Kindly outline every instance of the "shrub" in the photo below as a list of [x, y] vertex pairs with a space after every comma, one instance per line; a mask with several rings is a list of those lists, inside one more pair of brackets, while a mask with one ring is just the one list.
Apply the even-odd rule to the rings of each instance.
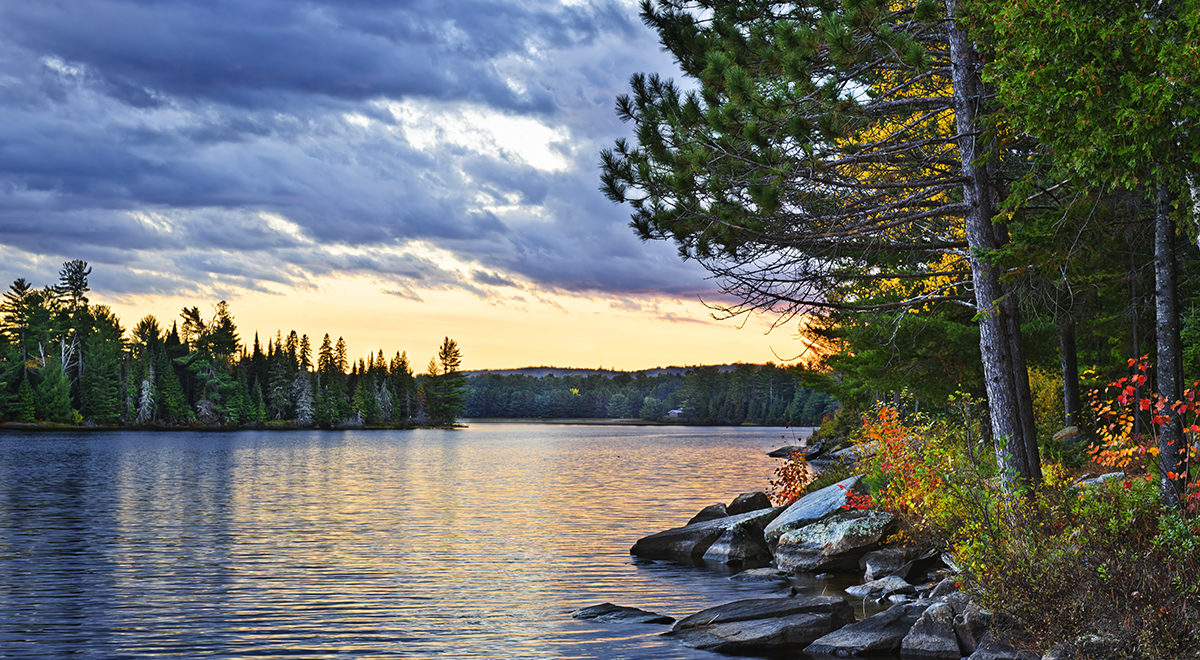
[[779, 506], [792, 504], [807, 492], [807, 488], [813, 480], [813, 471], [805, 459], [803, 450], [794, 450], [775, 471], [775, 476], [770, 481], [770, 486], [768, 492], [770, 498], [775, 505]]

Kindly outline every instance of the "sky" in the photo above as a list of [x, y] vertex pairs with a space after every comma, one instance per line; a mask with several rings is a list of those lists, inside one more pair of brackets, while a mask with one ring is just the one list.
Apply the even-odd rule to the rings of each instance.
[[799, 352], [793, 327], [765, 334], [770, 318], [715, 321], [705, 304], [722, 300], [701, 267], [680, 260], [670, 243], [640, 241], [628, 226], [628, 208], [613, 204], [599, 192], [598, 151], [631, 132], [614, 114], [614, 101], [636, 71], [675, 75], [676, 67], [627, 0], [91, 0], [84, 2], [0, 2], [0, 282], [23, 277], [38, 286], [53, 283], [64, 260], [83, 259], [91, 265], [91, 300], [110, 305], [129, 329], [146, 313], [168, 326], [184, 305], [211, 311], [218, 299], [228, 301], [244, 341], [292, 329], [313, 336], [344, 336], [353, 355], [404, 350], [421, 366], [447, 335], [459, 342], [467, 369], [543, 365], [633, 369], [686, 364], [781, 361]]

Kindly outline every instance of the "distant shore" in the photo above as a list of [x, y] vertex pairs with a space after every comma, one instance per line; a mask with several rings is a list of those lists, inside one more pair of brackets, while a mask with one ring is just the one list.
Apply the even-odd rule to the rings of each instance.
[[[279, 431], [306, 431], [319, 430], [328, 431], [361, 430], [367, 431], [386, 430], [443, 429], [461, 428], [474, 424], [511, 424], [625, 426], [716, 426], [728, 428], [772, 428], [776, 426], [747, 424], [737, 425], [707, 424], [690, 421], [652, 421], [636, 418], [611, 419], [603, 418], [463, 418], [451, 427], [441, 426], [399, 425], [375, 426], [343, 426], [328, 428], [281, 423], [273, 423], [227, 426], [100, 425], [77, 425], [41, 422], [30, 423], [16, 422], [0, 422], [0, 431], [55, 432], [69, 431], [76, 432], [146, 431], [163, 432], [185, 431], [230, 432], [256, 430]], [[797, 433], [812, 432], [812, 427], [790, 427]]]

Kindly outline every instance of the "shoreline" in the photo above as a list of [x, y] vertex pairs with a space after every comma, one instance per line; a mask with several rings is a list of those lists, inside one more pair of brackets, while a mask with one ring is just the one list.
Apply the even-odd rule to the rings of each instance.
[[813, 427], [786, 427], [753, 424], [731, 425], [650, 421], [637, 419], [571, 418], [465, 418], [450, 426], [428, 426], [409, 424], [362, 426], [319, 427], [282, 423], [251, 424], [234, 426], [206, 426], [200, 425], [178, 426], [150, 425], [78, 425], [42, 422], [0, 422], [0, 433], [7, 431], [36, 432], [102, 432], [135, 431], [170, 432], [193, 431], [220, 432], [257, 431], [384, 431], [434, 429], [452, 430], [466, 428], [473, 424], [527, 424], [552, 426], [556, 425], [678, 427], [753, 428], [790, 428], [797, 433], [811, 432]]

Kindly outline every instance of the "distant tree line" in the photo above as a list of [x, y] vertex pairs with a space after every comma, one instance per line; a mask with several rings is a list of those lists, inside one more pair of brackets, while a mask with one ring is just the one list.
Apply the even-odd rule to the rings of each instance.
[[128, 335], [109, 307], [88, 302], [90, 267], [80, 259], [64, 263], [56, 285], [36, 289], [22, 277], [13, 282], [0, 301], [0, 421], [171, 427], [275, 424], [314, 427], [448, 425], [460, 414], [466, 395], [466, 378], [461, 369], [461, 354], [455, 342], [447, 337], [423, 374], [415, 375], [403, 350], [388, 359], [382, 351], [351, 361], [345, 341], [325, 335], [315, 349], [308, 335], [279, 331], [263, 345], [256, 333], [251, 346], [242, 343], [227, 302], [216, 303], [212, 316], [205, 317], [197, 307], [185, 307], [167, 330], [153, 315], [142, 318]]
[[483, 374], [470, 377], [464, 415], [469, 417], [490, 418], [640, 418], [648, 420], [671, 419], [686, 423], [711, 424], [816, 425], [839, 406], [832, 397], [804, 387], [800, 370], [771, 365], [742, 365], [724, 371], [715, 367], [695, 367], [682, 374], [656, 374], [619, 373], [611, 377], [599, 374], [583, 376], [544, 376]]

